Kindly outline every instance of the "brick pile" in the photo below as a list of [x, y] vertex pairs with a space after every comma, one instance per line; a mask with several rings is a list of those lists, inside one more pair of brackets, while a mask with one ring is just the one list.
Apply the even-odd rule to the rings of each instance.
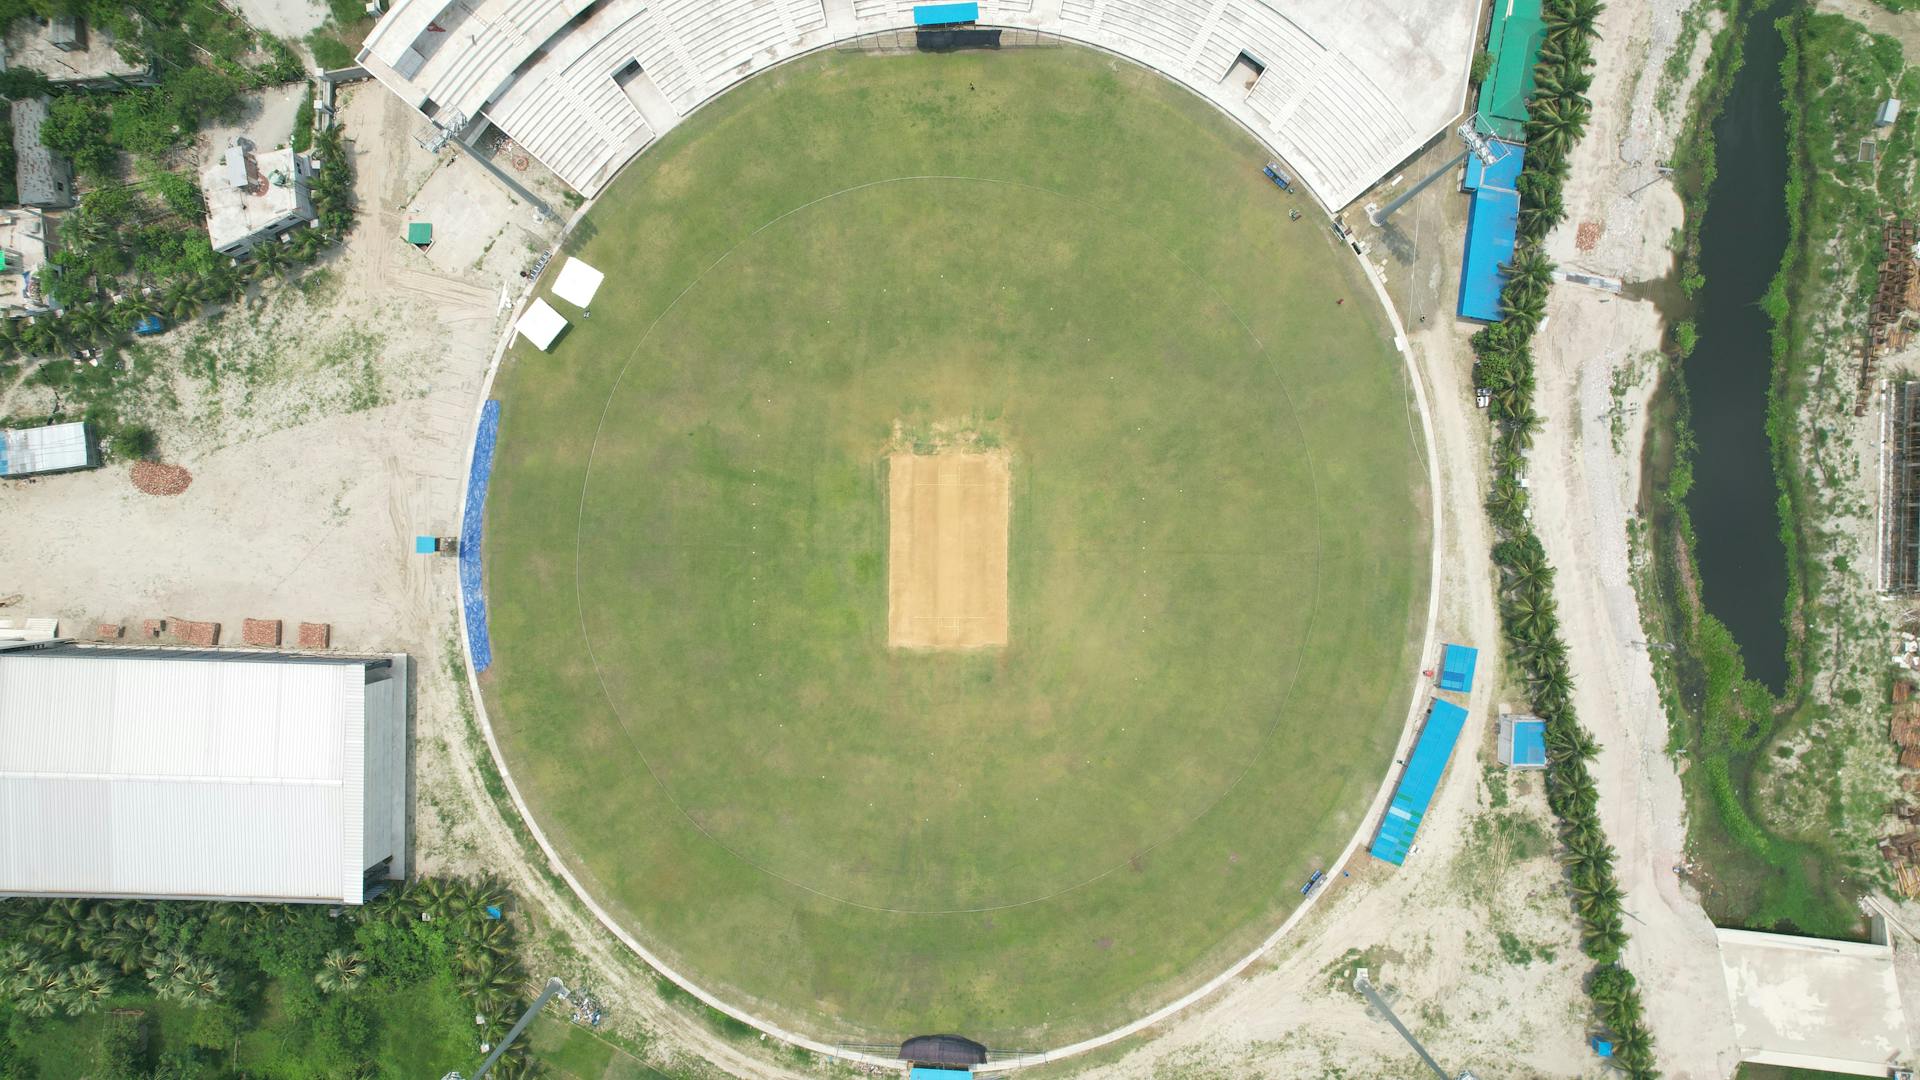
[[1576, 249], [1581, 252], [1590, 252], [1595, 250], [1602, 235], [1604, 226], [1602, 222], [1589, 221], [1582, 222], [1577, 226], [1576, 237]]
[[96, 628], [96, 637], [106, 640], [120, 640], [124, 634], [124, 628], [121, 624], [107, 623], [99, 623]]
[[220, 624], [213, 622], [199, 622], [171, 618], [166, 621], [174, 637], [187, 644], [205, 647], [212, 647], [218, 643]]
[[276, 647], [280, 645], [282, 636], [281, 621], [276, 619], [258, 619], [248, 618], [243, 621], [242, 645], [254, 647]]
[[180, 466], [140, 460], [131, 467], [131, 479], [135, 487], [142, 493], [159, 496], [172, 496], [185, 492], [192, 480], [191, 472]]
[[151, 639], [159, 637], [166, 630], [165, 620], [159, 619], [148, 619], [141, 622], [141, 637]]
[[330, 637], [330, 624], [323, 623], [301, 622], [298, 628], [297, 645], [303, 649], [325, 649], [329, 647]]

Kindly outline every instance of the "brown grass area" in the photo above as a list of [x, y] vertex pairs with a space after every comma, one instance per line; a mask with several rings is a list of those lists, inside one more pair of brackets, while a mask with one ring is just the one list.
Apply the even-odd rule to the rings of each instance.
[[897, 452], [889, 457], [889, 645], [893, 647], [958, 649], [1003, 646], [1008, 643], [1008, 605], [1007, 584], [1010, 490], [1008, 458], [1003, 452], [920, 455]]

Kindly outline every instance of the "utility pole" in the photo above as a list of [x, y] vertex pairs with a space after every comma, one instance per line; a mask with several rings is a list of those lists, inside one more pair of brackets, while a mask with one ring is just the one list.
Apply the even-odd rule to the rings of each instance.
[[[1412, 1048], [1424, 1063], [1442, 1080], [1456, 1080], [1444, 1070], [1410, 1031], [1398, 1018], [1386, 1001], [1370, 983], [1368, 969], [1363, 967], [1357, 969], [1354, 983], [1355, 987]], [[1456, 1079], [1461, 1080], [1477, 1080], [1471, 1072], [1464, 1072]]]
[[1393, 213], [1436, 180], [1459, 166], [1470, 154], [1479, 158], [1483, 164], [1491, 164], [1498, 159], [1487, 137], [1476, 130], [1471, 119], [1455, 130], [1464, 143], [1463, 149], [1443, 165], [1430, 173], [1382, 208], [1368, 210], [1369, 222], [1376, 227], [1381, 227]]
[[[507, 1049], [538, 1014], [548, 1001], [557, 995], [565, 997], [567, 987], [557, 978], [550, 978], [542, 992], [527, 1009], [485, 1060], [475, 1073], [472, 1080], [482, 1080]], [[464, 1080], [458, 1072], [451, 1072], [441, 1080]]]

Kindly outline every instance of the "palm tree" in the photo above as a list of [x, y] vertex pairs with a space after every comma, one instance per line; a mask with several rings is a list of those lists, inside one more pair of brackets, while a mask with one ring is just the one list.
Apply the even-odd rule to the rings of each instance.
[[1592, 75], [1584, 69], [1544, 64], [1537, 64], [1535, 68], [1535, 92], [1557, 100], [1570, 100], [1590, 104], [1585, 95], [1592, 85]]
[[1502, 616], [1514, 635], [1523, 639], [1542, 634], [1555, 619], [1555, 606], [1551, 593], [1542, 588], [1521, 591], [1510, 597], [1502, 605]]
[[367, 968], [361, 955], [356, 951], [336, 949], [326, 954], [322, 961], [320, 970], [313, 976], [316, 983], [324, 993], [349, 993], [358, 988], [367, 976]]
[[51, 1016], [62, 1003], [63, 978], [60, 972], [43, 960], [32, 960], [13, 980], [13, 999], [18, 1010], [29, 1017], [40, 1018]]
[[1547, 98], [1535, 100], [1529, 107], [1529, 118], [1526, 126], [1529, 152], [1537, 147], [1550, 154], [1567, 152], [1584, 135], [1590, 111], [1577, 101]]
[[1507, 274], [1507, 282], [1504, 288], [1524, 297], [1545, 297], [1553, 285], [1555, 266], [1538, 246], [1529, 246], [1520, 250], [1511, 262], [1502, 268]]
[[65, 1011], [72, 1016], [86, 1015], [98, 1011], [117, 989], [114, 973], [105, 965], [93, 959], [69, 968], [62, 976], [61, 998]]
[[86, 925], [87, 907], [83, 901], [71, 897], [51, 900], [42, 911], [39, 918], [29, 932], [32, 939], [57, 951], [65, 951], [76, 946]]
[[1596, 29], [1598, 16], [1604, 11], [1605, 5], [1598, 0], [1560, 0], [1547, 6], [1543, 19], [1549, 40], [1560, 40], [1570, 38], [1589, 40], [1599, 37]]
[[1625, 929], [1616, 922], [1611, 924], [1590, 927], [1583, 936], [1582, 947], [1588, 956], [1602, 963], [1611, 963], [1617, 961], [1627, 941]]
[[511, 997], [521, 981], [509, 966], [491, 953], [479, 952], [463, 959], [459, 985], [464, 993], [479, 1002], [491, 1002], [501, 996]]
[[1531, 244], [1537, 243], [1556, 225], [1565, 218], [1564, 199], [1557, 188], [1532, 201], [1523, 201], [1517, 213], [1518, 238], [1520, 242]]
[[1494, 524], [1501, 528], [1510, 530], [1518, 528], [1524, 521], [1526, 502], [1526, 492], [1520, 486], [1517, 479], [1508, 474], [1495, 479], [1486, 505]]

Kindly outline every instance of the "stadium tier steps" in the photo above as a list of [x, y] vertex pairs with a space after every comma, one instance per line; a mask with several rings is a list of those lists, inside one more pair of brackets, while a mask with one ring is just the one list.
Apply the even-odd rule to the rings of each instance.
[[[409, 101], [432, 100], [442, 115], [485, 116], [576, 190], [593, 196], [627, 159], [708, 98], [757, 70], [833, 41], [911, 26], [913, 0], [453, 0], [398, 0], [368, 40], [367, 68]], [[1308, 28], [1352, 36], [1385, 18], [1401, 31], [1425, 31], [1437, 24], [1428, 11], [1417, 26], [1401, 22], [1397, 0], [1349, 0], [1345, 15], [1293, 0], [981, 0], [982, 24], [1048, 32], [1114, 50], [1181, 80], [1258, 130], [1325, 204], [1342, 207], [1448, 123], [1458, 103], [1434, 91], [1430, 74], [1439, 70], [1465, 90], [1465, 65], [1454, 61], [1451, 39], [1425, 43], [1406, 69], [1367, 70]], [[449, 18], [460, 8], [457, 32], [432, 44], [416, 75], [404, 75], [409, 48], [424, 39], [433, 17]], [[1251, 88], [1232, 74], [1242, 52], [1257, 61], [1262, 70]], [[617, 79], [647, 79], [644, 115]], [[1458, 0], [1464, 36], [1473, 28], [1465, 0]]]

